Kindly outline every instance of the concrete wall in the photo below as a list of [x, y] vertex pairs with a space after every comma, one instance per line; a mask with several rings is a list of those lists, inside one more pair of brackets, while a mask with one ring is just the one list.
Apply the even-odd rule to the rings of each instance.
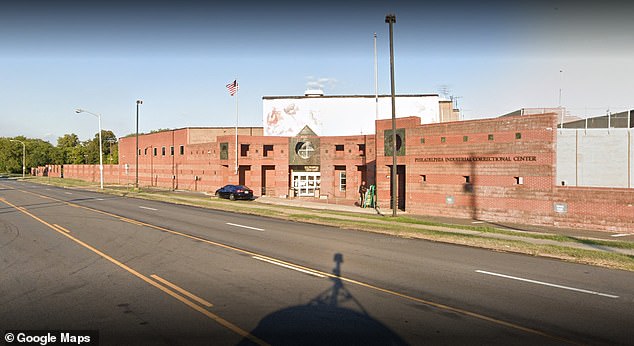
[[573, 186], [600, 187], [630, 188], [634, 187], [634, 129], [563, 129], [557, 129], [557, 184], [562, 186], [562, 180], [566, 185]]

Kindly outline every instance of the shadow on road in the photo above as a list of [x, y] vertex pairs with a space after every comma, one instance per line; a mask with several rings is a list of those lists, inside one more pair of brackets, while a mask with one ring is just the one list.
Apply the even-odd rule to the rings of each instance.
[[[407, 343], [385, 325], [371, 317], [356, 298], [347, 290], [340, 278], [343, 255], [338, 253], [334, 255], [335, 267], [332, 273], [336, 276], [331, 278], [333, 283], [332, 287], [310, 300], [307, 304], [289, 307], [275, 312], [263, 318], [251, 334], [263, 340], [272, 345], [407, 345]], [[341, 304], [353, 302], [359, 311], [342, 307]], [[238, 345], [251, 345], [250, 340], [244, 339]]]

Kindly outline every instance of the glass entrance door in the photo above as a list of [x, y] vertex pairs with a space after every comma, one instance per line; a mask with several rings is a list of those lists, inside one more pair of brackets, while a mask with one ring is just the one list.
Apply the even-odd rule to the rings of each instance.
[[315, 196], [315, 190], [320, 188], [320, 172], [292, 172], [292, 186], [295, 191], [296, 196], [303, 197], [311, 196], [310, 197]]

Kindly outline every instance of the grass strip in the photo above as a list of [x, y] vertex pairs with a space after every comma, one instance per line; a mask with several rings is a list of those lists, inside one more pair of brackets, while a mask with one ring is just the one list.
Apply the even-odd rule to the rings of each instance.
[[[634, 256], [615, 253], [606, 251], [581, 249], [566, 245], [566, 243], [577, 243], [590, 246], [629, 249], [634, 249], [634, 242], [587, 239], [560, 235], [517, 232], [486, 226], [454, 225], [417, 219], [404, 216], [389, 218], [379, 215], [361, 215], [353, 213], [325, 210], [314, 212], [307, 212], [307, 208], [288, 206], [281, 207], [274, 205], [259, 204], [255, 205], [244, 201], [231, 201], [211, 198], [206, 196], [178, 195], [171, 191], [152, 189], [135, 189], [130, 186], [106, 186], [103, 192], [126, 197], [138, 198], [207, 208], [217, 210], [256, 215], [301, 222], [305, 222], [347, 229], [376, 232], [406, 238], [416, 238], [445, 243], [456, 244], [498, 251], [520, 253], [535, 256], [549, 257], [572, 262], [626, 270], [634, 271]], [[94, 183], [71, 179], [29, 177], [33, 182], [65, 187], [99, 187]], [[511, 236], [516, 238], [539, 239], [560, 242], [562, 245], [536, 244], [526, 241], [494, 238], [483, 235], [454, 232], [450, 230], [476, 232], [484, 234], [495, 234]]]

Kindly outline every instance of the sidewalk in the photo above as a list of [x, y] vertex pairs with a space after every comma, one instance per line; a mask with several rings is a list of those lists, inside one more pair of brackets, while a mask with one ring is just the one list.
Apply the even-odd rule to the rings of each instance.
[[[535, 244], [567, 246], [581, 249], [594, 250], [624, 254], [634, 256], [634, 249], [627, 249], [583, 243], [583, 240], [596, 240], [630, 242], [634, 241], [634, 233], [626, 235], [621, 234], [615, 238], [613, 233], [598, 231], [552, 227], [489, 222], [479, 220], [415, 215], [411, 215], [403, 211], [398, 211], [397, 214], [424, 221], [460, 226], [487, 226], [511, 232], [517, 232], [517, 236], [505, 234], [491, 233], [472, 230], [465, 227], [465, 229], [437, 226], [419, 226], [425, 229], [464, 234], [477, 235], [483, 237], [511, 240], [519, 240]], [[359, 214], [359, 220], [363, 220], [363, 215], [369, 214], [386, 216], [385, 222], [389, 222], [389, 218], [392, 214], [392, 209], [380, 210], [369, 208], [362, 208], [352, 205], [329, 204], [302, 199], [284, 199], [264, 196], [258, 198], [253, 202], [262, 204], [300, 207], [316, 211], [334, 211], [354, 213]], [[523, 236], [521, 234], [550, 235], [569, 237], [571, 241], [560, 241], [545, 239], [539, 239]], [[355, 217], [340, 216], [339, 218], [356, 219]]]

